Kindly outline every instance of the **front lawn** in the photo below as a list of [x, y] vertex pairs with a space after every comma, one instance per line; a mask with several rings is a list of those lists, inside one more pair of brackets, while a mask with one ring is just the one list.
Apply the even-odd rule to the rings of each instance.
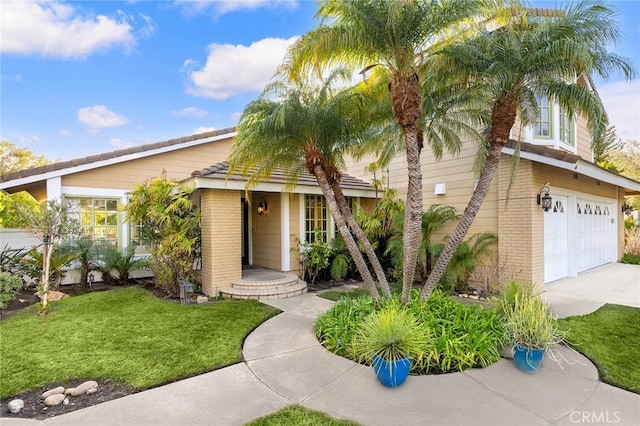
[[308, 426], [357, 426], [360, 424], [355, 422], [346, 420], [339, 420], [318, 411], [308, 409], [298, 405], [290, 405], [276, 412], [259, 418], [245, 424], [245, 426], [278, 426], [285, 425]]
[[47, 385], [59, 385], [74, 379], [103, 380], [126, 384], [138, 390], [147, 388], [224, 367], [242, 361], [242, 343], [246, 336], [261, 323], [279, 312], [275, 309], [255, 301], [224, 301], [208, 304], [184, 306], [159, 299], [137, 286], [73, 297], [53, 303], [51, 314], [41, 317], [36, 315], [36, 305], [0, 323], [1, 346], [0, 351], [0, 397], [4, 398]]
[[571, 317], [559, 320], [561, 327], [567, 331], [567, 340], [573, 348], [582, 353], [594, 362], [598, 369], [601, 379], [605, 382], [636, 393], [640, 393], [640, 370], [638, 362], [638, 352], [640, 348], [640, 309], [619, 305], [607, 304], [589, 315]]

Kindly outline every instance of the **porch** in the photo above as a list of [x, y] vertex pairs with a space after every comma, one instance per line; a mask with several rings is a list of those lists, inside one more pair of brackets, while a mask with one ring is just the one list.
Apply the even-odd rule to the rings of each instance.
[[306, 292], [307, 286], [305, 282], [299, 279], [296, 274], [285, 272], [281, 272], [254, 266], [246, 265], [242, 267], [242, 278], [240, 279], [231, 281], [231, 286], [220, 290], [222, 297], [241, 299], [278, 299], [298, 296]]

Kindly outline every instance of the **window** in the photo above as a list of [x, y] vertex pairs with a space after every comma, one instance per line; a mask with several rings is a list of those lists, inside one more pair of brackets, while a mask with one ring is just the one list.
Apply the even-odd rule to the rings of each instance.
[[305, 242], [315, 242], [315, 232], [318, 231], [323, 242], [327, 242], [327, 213], [326, 202], [323, 196], [319, 195], [305, 195]]
[[541, 138], [551, 138], [552, 136], [551, 110], [549, 100], [546, 95], [536, 95], [536, 101], [538, 105], [539, 114], [534, 129], [534, 136]]
[[[347, 205], [354, 216], [355, 216], [355, 212], [356, 213], [354, 209], [355, 204], [354, 202], [354, 198], [350, 197], [345, 197], [345, 198]], [[339, 233], [338, 229], [337, 224], [334, 223], [334, 235], [336, 235], [336, 237]]]
[[95, 242], [107, 243], [118, 248], [119, 244], [118, 200], [106, 198], [77, 198], [67, 197], [66, 199], [70, 214], [75, 216], [80, 221], [86, 236], [93, 238]]
[[574, 123], [573, 119], [569, 119], [568, 115], [565, 110], [560, 110], [560, 127], [559, 131], [560, 135], [560, 141], [566, 144], [571, 146], [575, 146]]

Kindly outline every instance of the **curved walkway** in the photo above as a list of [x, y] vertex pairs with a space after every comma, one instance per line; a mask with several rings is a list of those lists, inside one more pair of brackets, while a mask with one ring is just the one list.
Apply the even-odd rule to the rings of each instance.
[[1, 418], [3, 425], [238, 425], [293, 403], [324, 412], [334, 417], [351, 419], [366, 425], [552, 425], [597, 424], [636, 425], [640, 423], [640, 395], [621, 390], [598, 381], [596, 369], [586, 358], [563, 347], [560, 352], [569, 362], [561, 368], [551, 360], [546, 360], [539, 374], [530, 375], [517, 371], [509, 360], [502, 360], [486, 368], [435, 376], [409, 377], [402, 387], [391, 390], [379, 384], [370, 368], [331, 354], [319, 345], [313, 333], [314, 322], [318, 315], [331, 307], [333, 303], [311, 294], [293, 298], [267, 301], [284, 312], [259, 326], [246, 340], [243, 351], [246, 362], [42, 421]]

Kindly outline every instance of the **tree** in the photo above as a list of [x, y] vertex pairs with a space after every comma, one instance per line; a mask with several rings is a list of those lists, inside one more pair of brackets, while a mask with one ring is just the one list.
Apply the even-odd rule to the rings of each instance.
[[594, 141], [593, 148], [593, 159], [595, 163], [599, 164], [607, 161], [608, 154], [611, 152], [621, 150], [624, 146], [624, 142], [619, 138], [618, 138], [615, 126], [609, 126], [601, 136], [601, 137]]
[[[618, 169], [620, 174], [635, 180], [640, 181], [640, 141], [627, 140], [623, 149], [611, 151], [607, 154], [607, 161], [613, 164]], [[640, 196], [634, 196], [628, 197], [627, 202], [636, 209], [640, 209]]]
[[477, 0], [444, 0], [440, 1], [422, 0], [390, 1], [380, 0], [322, 0], [317, 15], [323, 20], [321, 25], [301, 38], [292, 49], [293, 71], [298, 72], [310, 64], [314, 67], [344, 63], [367, 70], [377, 66], [387, 74], [393, 116], [401, 129], [407, 161], [408, 184], [404, 223], [403, 247], [404, 253], [403, 284], [402, 301], [407, 304], [414, 277], [419, 245], [421, 240], [421, 221], [423, 209], [422, 180], [420, 157], [423, 141], [423, 98], [421, 88], [427, 69], [423, 66], [426, 61], [446, 40], [445, 34], [464, 22], [468, 23], [482, 13], [481, 7], [485, 2]]
[[52, 162], [43, 156], [39, 156], [27, 149], [18, 147], [13, 143], [6, 141], [0, 141], [0, 176], [11, 172], [33, 168], [49, 164]]
[[606, 78], [612, 72], [621, 71], [627, 79], [634, 75], [631, 65], [624, 59], [605, 50], [606, 46], [618, 39], [618, 31], [614, 19], [614, 12], [599, 3], [580, 3], [570, 3], [563, 12], [555, 13], [553, 17], [540, 17], [526, 9], [513, 8], [513, 20], [502, 28], [492, 31], [485, 31], [466, 43], [454, 43], [444, 48], [441, 58], [443, 70], [457, 70], [468, 85], [484, 87], [491, 99], [491, 115], [486, 143], [481, 146], [482, 170], [476, 187], [465, 211], [437, 261], [422, 291], [421, 297], [427, 299], [446, 270], [447, 266], [470, 227], [487, 193], [498, 166], [502, 149], [507, 142], [517, 115], [524, 126], [535, 124], [538, 113], [536, 95], [544, 95], [558, 103], [571, 120], [580, 113], [586, 117], [594, 142], [598, 140], [605, 130], [606, 122], [604, 109], [598, 97], [586, 87], [579, 84], [570, 75], [589, 77], [592, 72]]
[[30, 209], [37, 209], [38, 203], [29, 193], [25, 191], [9, 194], [4, 191], [0, 190], [0, 228], [22, 228], [26, 226], [22, 217], [18, 213], [18, 207]]
[[51, 257], [55, 246], [64, 239], [80, 235], [82, 231], [81, 223], [76, 219], [70, 216], [67, 207], [63, 203], [58, 200], [50, 200], [41, 202], [36, 209], [25, 208], [24, 206], [18, 206], [18, 210], [19, 214], [26, 225], [25, 229], [37, 238], [43, 243], [43, 251], [42, 255], [43, 261], [41, 282], [39, 288], [39, 295], [41, 300], [40, 307], [38, 314], [43, 315], [49, 312], [48, 300], [50, 267]]
[[343, 166], [343, 155], [349, 143], [367, 133], [368, 126], [365, 115], [363, 94], [350, 90], [337, 91], [334, 85], [350, 76], [345, 70], [337, 69], [328, 78], [319, 82], [301, 77], [297, 80], [289, 83], [277, 81], [267, 86], [261, 96], [247, 106], [240, 120], [237, 137], [230, 158], [230, 174], [239, 169], [245, 176], [250, 174], [249, 187], [279, 167], [285, 169], [293, 185], [305, 169], [316, 179], [325, 198], [330, 212], [350, 254], [372, 297], [376, 299], [380, 297], [372, 276], [350, 230], [349, 225], [365, 244], [368, 256], [375, 268], [383, 291], [387, 295], [391, 294], [383, 271], [370, 243], [351, 214], [341, 189], [339, 166]]

